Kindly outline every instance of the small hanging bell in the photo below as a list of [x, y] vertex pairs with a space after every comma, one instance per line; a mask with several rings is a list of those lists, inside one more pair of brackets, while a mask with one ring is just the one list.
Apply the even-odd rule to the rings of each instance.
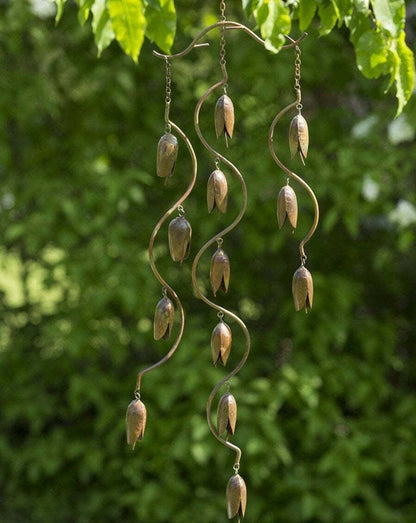
[[215, 125], [216, 135], [218, 139], [223, 133], [226, 141], [227, 148], [228, 146], [228, 137], [232, 138], [233, 134], [234, 124], [234, 107], [232, 101], [228, 95], [224, 94], [217, 101], [215, 108]]
[[303, 164], [305, 164], [305, 160], [307, 156], [309, 143], [309, 139], [308, 126], [306, 121], [300, 112], [299, 114], [292, 119], [289, 130], [289, 146], [292, 159], [299, 150], [301, 159]]
[[210, 276], [211, 284], [214, 296], [216, 296], [217, 291], [220, 289], [227, 293], [229, 284], [230, 276], [230, 264], [229, 259], [225, 252], [219, 247], [214, 254], [211, 259], [210, 270]]
[[171, 221], [168, 228], [169, 250], [173, 261], [182, 263], [189, 255], [192, 230], [190, 223], [186, 220], [184, 216], [179, 216]]
[[165, 133], [160, 139], [158, 144], [157, 153], [157, 176], [164, 178], [170, 177], [173, 175], [178, 153], [178, 141], [176, 137], [170, 133]]

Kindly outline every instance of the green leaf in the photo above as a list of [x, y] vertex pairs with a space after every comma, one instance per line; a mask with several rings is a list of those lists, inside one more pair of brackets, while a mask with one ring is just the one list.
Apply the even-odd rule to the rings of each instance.
[[95, 1], [91, 9], [93, 15], [92, 28], [94, 35], [94, 39], [98, 49], [98, 56], [101, 56], [102, 51], [109, 45], [114, 38], [114, 34], [106, 3], [106, 0], [95, 0]]
[[400, 32], [404, 30], [405, 26], [406, 16], [406, 9], [405, 4], [403, 0], [390, 0], [389, 4], [393, 15], [393, 21], [396, 26], [397, 30], [397, 34], [400, 35]]
[[402, 31], [396, 43], [396, 48], [394, 52], [397, 57], [397, 67], [395, 71], [396, 96], [398, 101], [398, 107], [396, 117], [400, 114], [410, 97], [413, 91], [414, 85], [415, 71], [414, 56], [412, 52], [406, 44], [404, 31]]
[[385, 39], [381, 33], [371, 30], [363, 33], [359, 39], [356, 46], [356, 50], [357, 64], [359, 69], [366, 78], [376, 78], [387, 72], [385, 67], [388, 57], [388, 51]]
[[338, 17], [333, 4], [331, 3], [320, 3], [318, 9], [318, 13], [320, 18], [321, 24], [319, 30], [319, 34], [322, 36], [329, 34], [335, 25], [337, 21]]
[[369, 0], [353, 0], [354, 6], [357, 10], [357, 11], [366, 15], [368, 14], [369, 10]]
[[265, 44], [266, 48], [273, 52], [277, 52], [284, 43], [285, 39], [284, 35], [289, 33], [291, 28], [291, 21], [289, 9], [279, 0], [262, 0], [261, 5], [256, 9], [254, 13], [257, 22], [260, 27], [261, 34], [266, 43]]
[[393, 36], [398, 36], [398, 28], [395, 23], [394, 16], [389, 0], [371, 0], [371, 4], [374, 12], [375, 17], [380, 26]]
[[369, 20], [368, 16], [363, 14], [357, 11], [353, 13], [347, 25], [349, 29], [350, 33], [350, 40], [353, 44], [355, 48], [360, 38], [364, 32], [373, 30]]
[[349, 0], [333, 0], [334, 6], [336, 6], [336, 10], [338, 13], [339, 22], [341, 25], [345, 18], [351, 15], [353, 8], [353, 3]]
[[78, 0], [79, 11], [78, 12], [78, 18], [80, 25], [84, 25], [89, 16], [91, 8], [94, 3], [94, 0]]
[[316, 0], [300, 0], [299, 15], [299, 26], [301, 31], [305, 31], [309, 26], [312, 21], [316, 11], [317, 5]]
[[152, 4], [148, 4], [145, 9], [146, 27], [146, 35], [150, 40], [154, 41], [163, 52], [169, 53], [173, 44], [176, 31], [176, 14], [174, 0], [158, 0], [156, 9]]
[[108, 5], [112, 26], [117, 40], [124, 51], [137, 63], [139, 54], [144, 40], [146, 20], [144, 14], [144, 6], [142, 0], [109, 0]]
[[258, 5], [260, 0], [242, 0], [242, 3], [243, 9], [245, 13], [248, 18], [253, 14]]
[[63, 13], [64, 5], [66, 2], [66, 0], [55, 0], [56, 5], [57, 7], [57, 11], [55, 19], [55, 22], [57, 25], [61, 18]]

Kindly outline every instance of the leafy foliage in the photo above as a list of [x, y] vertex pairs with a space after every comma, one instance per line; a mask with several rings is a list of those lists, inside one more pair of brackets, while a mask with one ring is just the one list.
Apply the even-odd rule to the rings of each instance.
[[[188, 315], [184, 339], [174, 359], [143, 379], [142, 396], [149, 412], [145, 437], [133, 454], [125, 442], [124, 415], [133, 391], [137, 370], [165, 355], [170, 343], [152, 340], [152, 315], [161, 293], [148, 265], [146, 250], [151, 231], [164, 211], [189, 182], [190, 160], [181, 146], [175, 175], [166, 186], [155, 175], [156, 145], [163, 131], [164, 69], [145, 42], [139, 68], [114, 45], [97, 61], [88, 29], [78, 23], [70, 2], [57, 30], [52, 20], [34, 17], [26, 0], [15, 0], [0, 8], [0, 31], [5, 52], [0, 54], [0, 174], [1, 178], [0, 325], [0, 520], [10, 522], [153, 522], [225, 521], [225, 485], [232, 472], [232, 457], [209, 433], [204, 412], [206, 397], [225, 370], [212, 368], [209, 336], [218, 319], [191, 293], [189, 261], [181, 267], [169, 261], [166, 226], [161, 232], [155, 249], [160, 270], [182, 297]], [[228, 153], [247, 178], [249, 197], [246, 219], [225, 242], [231, 261], [231, 289], [221, 302], [242, 314], [252, 332], [253, 352], [232, 388], [239, 410], [235, 439], [243, 448], [242, 474], [248, 486], [247, 521], [414, 523], [416, 482], [415, 315], [416, 257], [415, 253], [416, 193], [414, 169], [416, 106], [413, 99], [393, 123], [395, 109], [378, 82], [368, 82], [355, 69], [346, 31], [328, 34], [323, 52], [317, 52], [316, 41], [308, 37], [302, 44], [302, 86], [304, 109], [312, 138], [306, 167], [288, 157], [287, 131], [292, 114], [276, 130], [276, 144], [284, 162], [311, 181], [321, 203], [322, 218], [317, 235], [308, 247], [308, 264], [315, 281], [315, 306], [309, 315], [295, 314], [289, 285], [298, 260], [297, 243], [310, 226], [312, 206], [298, 186], [299, 230], [277, 229], [276, 198], [285, 178], [268, 155], [267, 134], [271, 119], [283, 105], [293, 100], [293, 53], [268, 54], [243, 34], [231, 33], [227, 38], [228, 91], [236, 109], [235, 135]], [[217, 220], [208, 216], [204, 205], [206, 182], [215, 165], [193, 134], [193, 108], [202, 91], [221, 76], [217, 59], [218, 39], [213, 35], [210, 50], [199, 49], [187, 59], [173, 64], [172, 117], [190, 136], [197, 149], [199, 166], [197, 186], [185, 208], [193, 229], [191, 260], [198, 248], [239, 210], [239, 184], [226, 172], [230, 188], [229, 211]], [[189, 42], [189, 26], [198, 30], [213, 13], [206, 7], [201, 12], [187, 8], [178, 38], [179, 48]], [[213, 96], [200, 118], [209, 142], [215, 143]], [[233, 339], [230, 366], [240, 360], [243, 338], [232, 322]], [[209, 254], [201, 266], [200, 279], [208, 286]], [[410, 44], [414, 46], [415, 18], [409, 25]]]
[[[328, 35], [336, 25], [347, 27], [350, 33], [350, 39], [355, 49], [358, 67], [364, 76], [371, 79], [386, 76], [390, 78], [386, 90], [394, 85], [398, 102], [397, 115], [401, 113], [413, 91], [415, 72], [414, 57], [405, 40], [405, 0], [292, 0], [288, 3], [281, 0], [242, 0], [243, 9], [249, 19], [253, 15], [268, 50], [276, 53], [285, 42], [285, 35], [290, 33], [293, 21], [297, 20], [301, 31], [309, 30], [318, 31], [321, 36]], [[137, 61], [145, 35], [159, 46], [164, 52], [169, 53], [174, 40], [176, 28], [176, 16], [174, 0], [78, 0], [80, 21], [84, 23], [91, 9], [94, 17], [92, 27], [99, 54], [116, 38], [125, 52]], [[55, 0], [57, 5], [57, 21], [61, 18], [65, 0]]]

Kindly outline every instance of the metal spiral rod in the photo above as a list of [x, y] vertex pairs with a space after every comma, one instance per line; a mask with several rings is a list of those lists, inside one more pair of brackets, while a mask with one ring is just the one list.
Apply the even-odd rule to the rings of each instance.
[[241, 449], [220, 436], [214, 426], [212, 420], [212, 403], [215, 396], [219, 389], [232, 377], [237, 374], [247, 360], [250, 349], [250, 336], [247, 328], [243, 321], [237, 315], [208, 299], [202, 292], [199, 287], [197, 277], [197, 268], [201, 257], [208, 248], [235, 228], [239, 223], [245, 214], [247, 203], [247, 188], [243, 177], [234, 164], [210, 146], [202, 134], [199, 124], [199, 116], [202, 105], [210, 94], [225, 83], [224, 79], [211, 87], [206, 91], [198, 102], [195, 111], [194, 122], [196, 131], [205, 148], [218, 158], [233, 171], [241, 185], [243, 200], [240, 211], [232, 223], [205, 243], [196, 255], [192, 267], [192, 279], [195, 290], [200, 298], [210, 307], [232, 318], [238, 323], [242, 330], [246, 340], [246, 347], [242, 358], [236, 367], [214, 387], [208, 399], [206, 409], [208, 424], [213, 435], [224, 445], [236, 452], [235, 467], [239, 467], [241, 456]]
[[[272, 122], [269, 133], [269, 150], [276, 164], [290, 177], [297, 181], [307, 192], [312, 199], [314, 210], [314, 217], [312, 225], [308, 233], [300, 242], [299, 247], [301, 261], [302, 265], [307, 259], [304, 248], [306, 244], [312, 237], [317, 227], [319, 220], [319, 207], [317, 199], [313, 191], [306, 181], [283, 164], [277, 155], [274, 146], [274, 134], [275, 128], [280, 119], [289, 111], [300, 106], [301, 102], [301, 92], [299, 86], [298, 79], [295, 85], [296, 100], [281, 110], [275, 117]], [[295, 41], [287, 36], [287, 37], [297, 50], [299, 41]]]
[[168, 119], [168, 123], [173, 130], [179, 135], [186, 145], [191, 157], [192, 165], [192, 170], [191, 179], [187, 189], [183, 194], [169, 209], [161, 218], [155, 227], [151, 235], [148, 249], [151, 268], [155, 276], [162, 286], [174, 299], [179, 311], [180, 319], [180, 325], [178, 334], [170, 350], [162, 359], [143, 370], [139, 371], [136, 382], [135, 395], [140, 394], [141, 380], [143, 375], [152, 370], [158, 367], [171, 358], [178, 346], [182, 338], [184, 329], [185, 318], [182, 304], [178, 296], [172, 287], [164, 279], [157, 268], [154, 259], [154, 243], [157, 235], [162, 226], [170, 215], [182, 205], [193, 189], [195, 184], [197, 172], [197, 159], [191, 143], [186, 135], [175, 123]]
[[[240, 327], [245, 338], [245, 349], [241, 359], [234, 369], [215, 385], [208, 398], [206, 408], [206, 413], [208, 424], [213, 435], [222, 444], [235, 452], [234, 473], [227, 486], [227, 503], [229, 503], [228, 494], [229, 486], [245, 490], [244, 482], [238, 474], [242, 452], [238, 446], [223, 438], [215, 427], [212, 420], [212, 403], [219, 389], [238, 373], [245, 363], [249, 355], [250, 349], [250, 337], [247, 327], [241, 318], [234, 313], [217, 304], [204, 295], [198, 284], [198, 265], [202, 256], [210, 246], [216, 243], [221, 244], [223, 237], [235, 228], [241, 221], [245, 213], [247, 205], [247, 189], [243, 176], [234, 164], [214, 149], [205, 139], [200, 129], [199, 120], [201, 108], [206, 99], [218, 88], [222, 88], [225, 96], [227, 87], [227, 75], [225, 57], [225, 31], [230, 30], [240, 30], [246, 33], [264, 47], [266, 42], [244, 25], [226, 20], [224, 3], [220, 21], [207, 27], [198, 34], [187, 48], [180, 52], [172, 55], [166, 55], [153, 51], [154, 55], [167, 61], [185, 56], [195, 47], [205, 46], [209, 44], [199, 42], [206, 34], [217, 28], [221, 30], [220, 51], [220, 62], [223, 78], [205, 92], [196, 105], [194, 116], [195, 129], [200, 140], [204, 146], [216, 159], [216, 166], [221, 161], [232, 171], [241, 185], [242, 197], [241, 208], [234, 220], [220, 232], [215, 235], [202, 246], [196, 255], [192, 267], [192, 281], [196, 293], [208, 306], [217, 311], [221, 319], [225, 315], [233, 319]], [[137, 381], [137, 390], [140, 390], [140, 381], [143, 374], [161, 364], [169, 358], [177, 348], [183, 333], [184, 323], [184, 316], [182, 306], [178, 298], [172, 289], [166, 285], [155, 267], [152, 253], [151, 261], [153, 271], [156, 277], [172, 295], [178, 305], [181, 317], [181, 324], [178, 337], [169, 353], [157, 363], [139, 373]], [[185, 141], [191, 155], [194, 169], [192, 181], [185, 195], [165, 214], [156, 227], [151, 239], [148, 253], [152, 252], [154, 239], [163, 222], [186, 197], [192, 189], [196, 175], [196, 158], [188, 139], [173, 123], [172, 126]], [[299, 39], [294, 40], [287, 36], [289, 43], [281, 49], [298, 48], [299, 43], [308, 35], [304, 32]], [[272, 125], [268, 144], [273, 148], [273, 137], [274, 127], [281, 116], [292, 107], [292, 104], [277, 116]], [[245, 504], [244, 499], [244, 508], [238, 508], [238, 513], [228, 505], [228, 513], [230, 518], [237, 514], [240, 522], [240, 515], [244, 516]], [[278, 164], [291, 176], [301, 179], [284, 167], [277, 158], [273, 150], [272, 154]], [[302, 253], [304, 244], [308, 238], [302, 242]], [[300, 103], [298, 99], [293, 106]], [[302, 179], [301, 183], [307, 185]]]

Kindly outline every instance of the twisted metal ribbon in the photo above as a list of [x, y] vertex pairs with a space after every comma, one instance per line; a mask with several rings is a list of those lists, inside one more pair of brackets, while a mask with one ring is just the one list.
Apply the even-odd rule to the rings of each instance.
[[[274, 134], [275, 128], [280, 119], [290, 110], [296, 108], [301, 102], [301, 97], [300, 90], [296, 90], [296, 100], [281, 110], [274, 118], [270, 127], [269, 136], [269, 150], [276, 164], [290, 177], [297, 181], [308, 193], [312, 200], [314, 208], [314, 217], [312, 225], [305, 237], [300, 241], [299, 248], [300, 255], [302, 266], [306, 261], [307, 257], [304, 248], [306, 244], [312, 237], [317, 227], [319, 220], [319, 207], [317, 199], [313, 191], [306, 181], [283, 164], [277, 155], [274, 146]], [[291, 41], [293, 46], [297, 49], [300, 39], [296, 41], [287, 36], [286, 37]], [[305, 38], [307, 35], [305, 32], [304, 34]]]
[[[247, 327], [239, 316], [212, 301], [204, 295], [198, 284], [197, 274], [199, 261], [208, 248], [235, 228], [242, 219], [245, 213], [247, 204], [247, 188], [243, 177], [235, 165], [209, 145], [202, 134], [199, 124], [199, 118], [201, 107], [211, 93], [227, 83], [227, 72], [222, 66], [223, 79], [212, 86], [205, 92], [196, 105], [194, 116], [194, 125], [199, 138], [206, 149], [228, 166], [235, 175], [240, 183], [242, 192], [243, 200], [241, 208], [233, 222], [206, 242], [196, 254], [192, 267], [192, 282], [197, 295], [210, 307], [233, 319], [241, 328], [245, 337], [246, 343], [244, 354], [235, 368], [224, 378], [215, 385], [207, 401], [206, 412], [208, 424], [212, 433], [216, 439], [236, 453], [234, 470], [238, 472], [242, 453], [240, 448], [220, 436], [212, 421], [212, 405], [215, 395], [222, 386], [241, 370], [247, 359], [250, 351], [250, 337]], [[162, 59], [170, 59], [181, 58], [190, 52], [193, 48], [208, 45], [207, 43], [198, 43], [206, 34], [217, 28], [225, 30], [242, 30], [264, 47], [266, 42], [244, 25], [237, 22], [223, 20], [207, 27], [200, 32], [186, 49], [176, 54], [166, 55], [153, 51], [154, 55]], [[139, 373], [137, 384], [139, 390], [142, 375], [165, 361], [171, 356], [179, 343], [183, 332], [183, 310], [179, 300], [173, 290], [164, 283], [151, 258], [152, 268], [158, 280], [165, 286], [175, 299], [178, 304], [181, 316], [181, 326], [178, 337], [169, 353], [159, 362]], [[173, 123], [172, 126], [186, 142], [191, 155], [194, 167], [194, 174], [196, 174], [196, 159], [192, 147], [186, 137]], [[281, 49], [287, 49], [295, 47], [307, 36], [305, 32], [298, 40], [289, 39], [290, 43], [281, 47]], [[155, 228], [156, 234], [163, 222], [181, 202], [179, 200], [164, 216]], [[149, 250], [153, 245], [155, 234], [152, 234]], [[184, 194], [188, 195], [192, 188], [195, 181], [193, 177], [192, 187]], [[276, 156], [275, 161], [285, 169]], [[281, 113], [279, 117], [292, 107], [292, 105]], [[273, 130], [270, 139], [273, 143]], [[273, 124], [278, 123], [278, 117]], [[298, 176], [293, 173], [294, 177]]]
[[150, 238], [148, 251], [150, 264], [153, 272], [156, 278], [161, 284], [164, 289], [171, 295], [175, 302], [179, 311], [180, 319], [180, 327], [176, 338], [171, 348], [167, 354], [157, 362], [146, 368], [138, 372], [135, 391], [136, 398], [140, 395], [141, 381], [143, 375], [165, 363], [174, 353], [179, 345], [183, 335], [185, 320], [184, 310], [180, 299], [174, 290], [161, 275], [154, 261], [154, 243], [159, 231], [167, 219], [187, 198], [194, 188], [197, 172], [197, 159], [191, 143], [185, 133], [173, 122], [167, 117], [167, 122], [171, 127], [180, 137], [184, 142], [190, 154], [192, 163], [192, 172], [190, 181], [188, 187], [181, 197], [178, 199], [160, 219], [153, 230]]

